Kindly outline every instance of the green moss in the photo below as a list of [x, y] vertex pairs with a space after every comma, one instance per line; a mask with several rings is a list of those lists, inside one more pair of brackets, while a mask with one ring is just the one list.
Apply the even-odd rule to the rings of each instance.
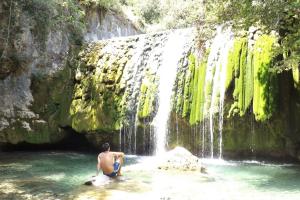
[[[91, 51], [88, 55], [87, 53], [87, 58], [88, 58], [86, 63], [88, 67], [89, 66], [94, 66], [94, 68], [97, 64], [101, 54], [101, 49], [100, 51], [97, 47], [92, 50], [94, 51]], [[105, 61], [103, 68], [107, 69], [106, 68], [108, 67], [108, 63], [106, 62]]]
[[226, 85], [226, 89], [228, 88], [234, 77], [238, 77], [239, 73], [240, 56], [242, 48], [243, 42], [244, 41], [240, 38], [238, 38], [234, 40], [233, 48], [229, 52], [227, 64], [227, 68]]
[[[223, 131], [224, 135], [223, 140], [224, 152], [227, 152], [231, 154], [246, 156], [249, 155], [253, 156], [256, 155], [278, 155], [279, 152], [282, 153], [286, 152], [286, 139], [283, 133], [286, 132], [284, 121], [280, 116], [276, 116], [269, 121], [263, 123], [259, 122], [255, 122], [252, 115], [247, 114], [243, 117], [235, 117], [227, 121], [227, 123], [224, 123]], [[233, 128], [232, 123], [235, 123]]]
[[254, 90], [253, 105], [253, 109], [255, 116], [256, 120], [260, 120], [263, 121], [270, 118], [272, 114], [276, 108], [276, 97], [278, 88], [277, 83], [277, 79], [276, 74], [271, 73], [269, 69], [272, 67], [272, 60], [274, 56], [273, 46], [276, 42], [276, 37], [267, 35], [262, 35], [256, 40], [254, 47], [253, 55], [254, 75]]
[[246, 90], [248, 86], [247, 84], [246, 86], [247, 73], [246, 69], [247, 63], [247, 50], [248, 52], [247, 43], [247, 38], [243, 38], [242, 41], [240, 58], [239, 61], [240, 61], [239, 65], [240, 69], [239, 72], [240, 72], [238, 80], [238, 102], [238, 106], [240, 110], [240, 115], [242, 116], [244, 115], [247, 108], [245, 104], [246, 100], [245, 98], [246, 94]]
[[190, 119], [189, 121], [191, 125], [195, 124], [201, 121], [204, 117], [204, 110], [205, 96], [204, 92], [205, 82], [206, 68], [207, 62], [205, 57], [200, 63], [201, 64], [196, 63], [196, 66], [193, 79], [193, 88], [191, 96], [192, 96], [192, 102]]
[[177, 79], [177, 85], [176, 94], [174, 95], [173, 102], [175, 101], [175, 103], [173, 105], [177, 106], [175, 108], [176, 113], [179, 115], [181, 115], [182, 109], [182, 107], [184, 99], [183, 96], [184, 98], [183, 91], [184, 93], [184, 88], [183, 88], [185, 80], [184, 76], [185, 74], [181, 72], [180, 71], [177, 75], [176, 81]]
[[26, 142], [33, 144], [51, 143], [53, 142], [51, 138], [53, 138], [54, 135], [57, 135], [57, 133], [52, 133], [48, 126], [42, 125], [41, 124], [39, 128], [34, 127], [36, 128], [35, 132], [30, 132], [26, 133], [24, 140]]
[[[50, 96], [53, 101], [52, 103], [57, 106], [57, 111], [50, 116], [53, 121], [57, 121], [60, 126], [69, 126], [71, 122], [71, 118], [68, 111], [70, 107], [72, 99], [74, 83], [70, 80], [73, 75], [72, 70], [68, 67], [65, 68], [53, 81], [51, 85], [52, 91], [51, 89]], [[51, 123], [51, 119], [49, 122]]]
[[[204, 96], [203, 101], [204, 99], [203, 105], [203, 109], [204, 117], [208, 117], [207, 116], [210, 112], [211, 102], [213, 89], [213, 85], [212, 80], [204, 80], [206, 81], [204, 85]], [[215, 102], [217, 102], [216, 100]]]
[[141, 91], [139, 100], [138, 113], [138, 117], [141, 119], [145, 118], [150, 116], [154, 110], [154, 101], [157, 90], [157, 86], [155, 84], [155, 77], [152, 75], [151, 75], [150, 71], [147, 71], [144, 79], [141, 86]]
[[252, 101], [253, 95], [253, 77], [252, 56], [252, 52], [249, 50], [247, 38], [235, 38], [233, 49], [229, 52], [228, 61], [227, 72], [226, 87], [230, 87], [229, 86], [233, 77], [234, 77], [234, 89], [233, 94], [234, 102], [230, 110], [229, 116], [236, 114], [243, 116], [246, 112], [250, 105]]
[[[78, 84], [75, 85], [72, 103], [69, 112], [72, 119], [72, 128], [79, 132], [91, 132], [98, 131], [111, 132], [119, 129], [122, 121], [125, 115], [124, 96], [126, 95], [120, 83], [124, 68], [127, 61], [124, 58], [112, 56], [103, 56], [102, 49], [106, 44], [100, 43], [91, 47], [92, 50], [86, 52], [82, 51], [80, 55], [82, 64], [79, 69], [83, 75], [83, 77]], [[129, 55], [121, 55], [125, 57]]]
[[184, 119], [188, 120], [189, 123], [193, 125], [199, 122], [203, 119], [204, 115], [204, 98], [205, 94], [204, 93], [207, 58], [208, 54], [205, 54], [204, 59], [200, 60], [193, 54], [191, 53], [188, 58], [188, 66], [186, 70], [180, 71], [177, 77], [177, 84], [176, 93], [175, 97], [176, 113]]
[[44, 76], [40, 74], [32, 76], [31, 81], [31, 90], [35, 101], [32, 105], [31, 109], [36, 113], [38, 113], [40, 119], [49, 122], [42, 125], [45, 127], [40, 126], [36, 126], [37, 129], [32, 128], [34, 132], [32, 136], [35, 137], [34, 133], [38, 134], [38, 133], [46, 135], [51, 133], [53, 136], [59, 129], [59, 127], [63, 127], [70, 126], [71, 122], [71, 118], [68, 112], [72, 101], [73, 89], [74, 85], [71, 78], [73, 74], [70, 66], [66, 66], [63, 70], [57, 72], [51, 76]]
[[183, 98], [183, 102], [182, 117], [185, 118], [189, 116], [190, 114], [191, 101], [191, 97], [190, 95], [192, 91], [193, 78], [195, 66], [195, 60], [194, 56], [190, 55], [189, 60], [189, 67], [186, 73], [185, 78], [184, 85]]
[[190, 116], [190, 120], [189, 120], [191, 124], [194, 124], [196, 121], [196, 108], [197, 100], [198, 92], [197, 94], [198, 76], [198, 66], [196, 66], [196, 60], [194, 55], [192, 53], [189, 57], [189, 70], [191, 71], [192, 77], [189, 89], [190, 93], [191, 91], [190, 97], [191, 95], [191, 107]]
[[144, 118], [150, 116], [152, 110], [151, 103], [152, 103], [150, 97], [149, 93], [147, 96], [146, 94], [147, 98], [146, 97], [145, 101], [142, 113], [140, 116], [140, 117]]
[[[256, 40], [253, 51], [247, 47], [247, 38], [239, 38], [235, 40], [234, 47], [229, 55], [228, 68], [234, 69], [235, 84], [233, 95], [234, 101], [229, 112], [229, 116], [236, 114], [244, 116], [253, 99], [253, 110], [257, 121], [258, 120], [267, 120], [271, 115], [275, 108], [277, 91], [276, 75], [269, 72], [274, 54], [272, 51], [272, 47], [276, 41], [275, 37], [266, 35], [262, 35]], [[232, 76], [229, 74], [229, 78]]]
[[248, 48], [247, 60], [245, 72], [246, 72], [245, 74], [244, 95], [244, 104], [243, 115], [246, 111], [250, 106], [253, 99], [254, 78], [253, 60], [253, 52]]
[[117, 130], [119, 127], [119, 106], [120, 99], [114, 95], [115, 94], [107, 89], [102, 95], [96, 96], [91, 96], [90, 99], [83, 99], [73, 100], [71, 105], [70, 114], [72, 117], [72, 128], [79, 132], [89, 132], [97, 130], [108, 131]]
[[13, 144], [18, 144], [24, 142], [31, 144], [47, 144], [45, 143], [52, 144], [58, 142], [65, 138], [66, 134], [62, 129], [57, 129], [57, 127], [52, 127], [52, 124], [48, 122], [41, 120], [35, 120], [33, 121], [24, 122], [17, 121], [12, 124], [14, 128], [5, 129], [4, 128], [2, 137], [4, 136], [5, 140], [10, 143]]
[[199, 122], [203, 120], [204, 116], [204, 108], [205, 98], [204, 94], [205, 78], [206, 71], [207, 61], [205, 58], [200, 64], [198, 70], [199, 70], [198, 77], [198, 86], [197, 90], [198, 96], [197, 94], [196, 113], [196, 122]]
[[292, 71], [294, 83], [294, 87], [298, 89], [300, 89], [300, 81], [299, 68], [297, 64], [294, 64], [292, 67]]

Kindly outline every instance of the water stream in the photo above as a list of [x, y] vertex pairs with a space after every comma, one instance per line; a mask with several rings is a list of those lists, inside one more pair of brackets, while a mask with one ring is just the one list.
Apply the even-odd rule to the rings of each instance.
[[208, 113], [209, 119], [210, 150], [210, 157], [214, 159], [214, 124], [215, 116], [218, 112], [219, 117], [218, 120], [219, 141], [218, 143], [219, 153], [218, 151], [220, 159], [222, 155], [222, 139], [223, 117], [223, 108], [225, 93], [226, 71], [227, 61], [229, 49], [232, 47], [233, 42], [233, 38], [232, 34], [230, 30], [223, 30], [221, 26], [217, 28], [217, 33], [211, 44], [210, 48], [211, 50], [208, 59], [207, 66], [207, 70], [205, 78], [206, 80], [205, 85], [205, 103], [204, 103], [206, 107], [204, 111], [205, 114]]
[[183, 29], [171, 32], [169, 36], [163, 52], [162, 59], [162, 63], [159, 69], [158, 74], [159, 78], [158, 97], [158, 110], [156, 115], [153, 121], [155, 127], [156, 135], [156, 154], [162, 154], [165, 150], [166, 140], [166, 136], [168, 132], [168, 121], [171, 110], [171, 99], [179, 61], [185, 56], [187, 52], [191, 47], [190, 43], [192, 42], [193, 36], [193, 29]]

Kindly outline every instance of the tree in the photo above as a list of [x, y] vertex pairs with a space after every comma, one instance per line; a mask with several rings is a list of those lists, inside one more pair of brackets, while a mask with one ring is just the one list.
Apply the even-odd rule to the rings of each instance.
[[205, 0], [205, 22], [211, 24], [231, 23], [234, 29], [243, 29], [247, 30], [250, 26], [259, 26], [267, 32], [274, 30], [279, 33], [279, 41], [281, 45], [280, 49], [278, 49], [278, 54], [283, 56], [282, 57], [281, 61], [277, 63], [277, 70], [279, 71], [291, 69], [294, 66], [299, 66], [300, 60], [300, 0], [213, 0]]

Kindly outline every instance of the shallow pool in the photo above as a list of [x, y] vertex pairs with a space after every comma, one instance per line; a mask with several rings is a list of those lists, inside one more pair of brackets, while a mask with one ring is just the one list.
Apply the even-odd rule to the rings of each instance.
[[154, 157], [126, 156], [126, 165], [123, 169], [123, 176], [118, 179], [109, 181], [104, 184], [97, 187], [83, 185], [83, 183], [91, 178], [96, 172], [96, 155], [70, 152], [15, 152], [11, 153], [0, 154], [0, 199], [121, 199], [193, 199], [238, 200], [242, 199], [269, 200], [275, 200], [279, 199], [292, 200], [300, 200], [300, 166], [289, 164], [276, 164], [251, 161], [241, 161], [203, 160], [203, 165], [207, 167], [208, 171], [208, 175], [203, 175], [197, 172], [189, 172], [167, 171], [157, 170], [150, 166], [156, 161]]

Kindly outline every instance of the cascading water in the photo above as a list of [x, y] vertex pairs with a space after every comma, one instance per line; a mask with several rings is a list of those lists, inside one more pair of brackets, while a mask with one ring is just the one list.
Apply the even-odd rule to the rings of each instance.
[[[136, 153], [137, 145], [137, 129], [139, 121], [138, 112], [140, 103], [139, 101], [141, 84], [147, 81], [145, 75], [145, 69], [151, 68], [151, 70], [159, 80], [158, 85], [158, 91], [157, 112], [149, 129], [150, 142], [155, 142], [155, 154], [160, 154], [165, 151], [166, 139], [168, 131], [168, 121], [171, 109], [171, 99], [173, 92], [173, 88], [176, 77], [179, 61], [188, 55], [192, 45], [193, 36], [193, 29], [184, 29], [167, 32], [160, 34], [154, 40], [152, 37], [140, 36], [137, 42], [133, 56], [125, 67], [124, 74], [131, 74], [127, 84], [131, 85], [128, 92], [132, 97], [127, 103], [127, 110], [131, 110], [128, 115], [127, 119], [130, 123], [124, 126], [122, 131], [120, 131], [120, 141], [121, 139], [120, 146], [124, 146], [123, 150], [129, 153]], [[214, 158], [214, 145], [215, 141], [214, 124], [214, 120], [216, 120], [216, 113], [218, 113], [218, 140], [219, 158], [222, 154], [222, 138], [223, 116], [223, 107], [225, 91], [226, 71], [228, 53], [233, 41], [232, 35], [230, 30], [223, 31], [220, 26], [217, 30], [217, 34], [210, 47], [210, 53], [208, 59], [205, 77], [204, 92], [205, 90], [204, 114], [207, 119], [200, 131], [201, 135], [199, 140], [202, 140], [202, 155], [205, 155], [205, 145], [209, 145], [209, 153], [210, 157]], [[193, 137], [198, 137], [197, 129], [194, 127], [192, 133]], [[178, 125], [176, 123], [176, 139], [178, 144]], [[143, 129], [143, 139], [146, 135], [145, 129]], [[154, 130], [155, 141], [151, 139]], [[146, 143], [144, 139], [143, 146], [145, 147]], [[193, 139], [189, 142], [196, 142]], [[144, 119], [142, 124], [146, 124]]]
[[216, 113], [219, 113], [218, 123], [219, 135], [219, 140], [218, 144], [219, 152], [220, 159], [222, 155], [222, 139], [223, 117], [223, 108], [225, 92], [226, 72], [227, 72], [226, 68], [227, 64], [228, 53], [233, 44], [233, 36], [230, 30], [222, 31], [222, 27], [217, 27], [217, 34], [212, 43], [210, 49], [210, 53], [208, 58], [207, 67], [205, 86], [205, 105], [204, 110], [208, 113], [209, 117], [209, 125], [210, 147], [210, 157], [213, 158], [214, 156], [214, 118]]
[[127, 107], [127, 115], [125, 121], [126, 121], [123, 129], [120, 133], [121, 140], [123, 134], [123, 142], [121, 141], [120, 145], [124, 144], [123, 151], [130, 154], [137, 154], [137, 129], [139, 121], [139, 117], [138, 114], [140, 102], [141, 90], [141, 86], [146, 78], [145, 71], [149, 70], [155, 74], [159, 65], [160, 60], [158, 56], [162, 54], [162, 47], [161, 47], [164, 43], [164, 34], [157, 35], [141, 35], [137, 37], [135, 47], [136, 45], [133, 55], [125, 67], [124, 74], [124, 81], [131, 87], [126, 87], [126, 92], [130, 97], [126, 103]]
[[[256, 95], [261, 100], [265, 92], [253, 93], [254, 88], [266, 88], [268, 83], [257, 85], [257, 76], [256, 59], [262, 60], [258, 55], [261, 45], [268, 45], [260, 42], [265, 38], [258, 35], [261, 40], [257, 41], [253, 34], [248, 44], [245, 37], [236, 39], [230, 56], [230, 71], [226, 72], [228, 52], [233, 42], [232, 34], [228, 30], [223, 32], [218, 28], [216, 37], [211, 41], [212, 45], [203, 52], [195, 46], [203, 47], [203, 38], [199, 40], [193, 39], [193, 31], [189, 29], [163, 32], [95, 42], [86, 45], [78, 56], [78, 65], [76, 70], [72, 100], [69, 111], [70, 119], [68, 123], [75, 131], [85, 133], [88, 140], [98, 147], [104, 140], [111, 141], [113, 148], [120, 145], [122, 151], [134, 154], [153, 154], [155, 147], [157, 155], [164, 151], [165, 147], [171, 148], [176, 145], [181, 145], [193, 152], [201, 153], [205, 156], [216, 157], [222, 155], [223, 107], [224, 102], [225, 86], [234, 89], [233, 102], [229, 111], [229, 116], [245, 113]], [[259, 113], [264, 110], [265, 100], [259, 105], [252, 104], [255, 116], [268, 117], [270, 113]], [[254, 47], [253, 51], [247, 51], [249, 45]], [[235, 136], [228, 133], [228, 141]], [[253, 143], [257, 139], [253, 133]], [[274, 43], [276, 38], [270, 38]], [[218, 146], [219, 152], [215, 153]], [[272, 46], [268, 46], [269, 52]], [[256, 109], [258, 105], [260, 112]], [[156, 145], [153, 143], [157, 139]]]
[[226, 89], [226, 84], [227, 70], [227, 66], [229, 51], [230, 49], [233, 45], [233, 36], [231, 32], [229, 31], [228, 30], [225, 34], [226, 40], [226, 44], [224, 44], [223, 48], [223, 54], [221, 55], [220, 62], [221, 68], [220, 83], [220, 89], [219, 108], [219, 153], [219, 158], [222, 158], [222, 150], [223, 136], [222, 138], [223, 125], [224, 105], [224, 101]]
[[[79, 129], [90, 131], [96, 131], [100, 130], [109, 131], [119, 130], [119, 142], [120, 150], [130, 154], [150, 154], [154, 153], [159, 154], [164, 152], [166, 145], [171, 147], [173, 142], [182, 145], [189, 144], [193, 150], [199, 151], [202, 143], [202, 155], [214, 157], [214, 143], [217, 143], [215, 139], [219, 139], [219, 155], [222, 155], [222, 139], [223, 105], [225, 91], [226, 65], [229, 49], [232, 44], [232, 37], [230, 31], [221, 32], [221, 27], [212, 43], [207, 61], [200, 64], [196, 58], [204, 55], [195, 49], [195, 29], [191, 28], [123, 38], [101, 41], [89, 44], [82, 54], [82, 61], [84, 65], [79, 69], [82, 83], [76, 86], [78, 96], [73, 106], [74, 124]], [[219, 138], [216, 133], [214, 123], [218, 118]], [[192, 108], [200, 111], [196, 114], [191, 114]], [[173, 108], [176, 114], [170, 118], [170, 113]], [[194, 125], [189, 133], [190, 124]], [[170, 141], [175, 133], [174, 141]], [[194, 118], [194, 122], [187, 121]], [[203, 125], [199, 124], [202, 118]], [[179, 113], [185, 113], [182, 117]], [[176, 99], [176, 103], [171, 101]]]
[[[136, 121], [136, 106], [139, 93], [139, 90], [142, 78], [141, 73], [143, 65], [143, 63], [142, 65], [145, 42], [145, 36], [141, 35], [136, 45], [136, 47], [133, 56], [130, 60], [128, 64], [126, 66], [124, 70], [124, 74], [131, 74], [132, 78], [128, 80], [128, 84], [132, 85], [132, 87], [128, 87], [129, 90], [131, 90], [127, 92], [131, 94], [135, 98], [130, 98], [127, 105], [131, 108], [132, 112], [128, 113], [127, 119], [129, 124], [128, 126], [125, 125], [123, 129], [124, 135], [123, 139], [124, 147], [125, 145], [124, 150], [129, 153], [136, 153], [136, 131], [135, 127]], [[120, 146], [122, 146], [122, 129], [121, 127], [120, 136]]]
[[179, 62], [181, 58], [185, 56], [187, 51], [191, 48], [191, 44], [193, 37], [193, 29], [184, 29], [182, 30], [176, 30], [170, 33], [168, 40], [164, 48], [164, 51], [162, 59], [162, 63], [159, 69], [158, 74], [159, 78], [158, 101], [158, 110], [153, 122], [155, 127], [156, 143], [156, 154], [160, 154], [165, 151], [166, 137], [168, 130], [168, 121], [171, 109], [171, 100], [174, 83], [176, 78], [177, 68]]

